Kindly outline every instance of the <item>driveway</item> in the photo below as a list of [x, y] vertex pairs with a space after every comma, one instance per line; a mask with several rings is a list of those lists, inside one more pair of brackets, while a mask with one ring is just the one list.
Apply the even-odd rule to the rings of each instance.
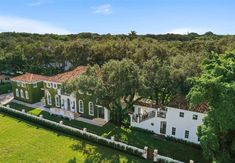
[[8, 94], [4, 94], [0, 95], [0, 104], [3, 105], [7, 104], [8, 103], [12, 100], [14, 99], [13, 93], [6, 93]]

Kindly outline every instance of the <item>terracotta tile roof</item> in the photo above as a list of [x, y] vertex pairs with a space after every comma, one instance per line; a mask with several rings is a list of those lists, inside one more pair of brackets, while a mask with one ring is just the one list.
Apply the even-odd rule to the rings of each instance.
[[29, 82], [29, 83], [38, 81], [42, 81], [46, 79], [48, 77], [44, 76], [30, 73], [26, 73], [22, 75], [20, 75], [11, 79], [12, 80], [16, 81]]
[[80, 66], [74, 69], [75, 70], [70, 71], [55, 75], [55, 76], [48, 77], [45, 81], [48, 81], [61, 83], [71, 79], [75, 78], [79, 76], [83, 73], [86, 72], [86, 67], [84, 66]]
[[[174, 105], [172, 105], [172, 103], [167, 106], [179, 109], [192, 111], [201, 113], [205, 113], [209, 110], [209, 106], [205, 103], [200, 104], [196, 105], [191, 108], [189, 108], [189, 104], [186, 102], [186, 98], [185, 100], [181, 101], [183, 103], [178, 103]], [[152, 108], [156, 108], [156, 109], [160, 107], [154, 103], [156, 102], [152, 102], [154, 101], [143, 99], [145, 100], [141, 100], [136, 104], [138, 105]]]

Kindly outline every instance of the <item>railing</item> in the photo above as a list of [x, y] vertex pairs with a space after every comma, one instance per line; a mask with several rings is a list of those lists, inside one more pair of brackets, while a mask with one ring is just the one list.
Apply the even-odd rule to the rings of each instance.
[[132, 119], [133, 122], [135, 122], [139, 123], [147, 120], [155, 117], [156, 113], [155, 111], [150, 111], [152, 112], [148, 112], [143, 114], [133, 114]]

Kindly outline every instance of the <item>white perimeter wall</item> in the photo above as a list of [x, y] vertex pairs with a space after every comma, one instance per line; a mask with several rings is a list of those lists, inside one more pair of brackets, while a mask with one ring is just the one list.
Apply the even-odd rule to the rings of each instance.
[[[198, 144], [199, 143], [197, 135], [196, 136], [197, 131], [197, 127], [202, 124], [202, 120], [205, 115], [205, 114], [200, 113], [186, 110], [169, 107], [167, 107], [166, 118], [163, 118], [157, 117], [157, 109], [140, 106], [136, 105], [135, 108], [135, 113], [139, 112], [138, 111], [138, 108], [145, 109], [149, 111], [154, 110], [156, 111], [156, 116], [154, 117], [139, 123], [134, 122], [133, 123], [131, 118], [131, 126], [145, 129], [150, 130], [158, 134], [160, 134], [160, 122], [162, 121], [166, 121], [166, 132], [165, 136], [171, 136], [176, 138], [181, 139]], [[176, 127], [176, 134], [172, 136], [172, 127]], [[185, 130], [189, 130], [189, 138], [185, 138]], [[193, 116], [194, 114], [199, 116], [197, 120], [193, 120]], [[184, 117], [180, 117], [179, 115], [180, 111], [184, 113]]]

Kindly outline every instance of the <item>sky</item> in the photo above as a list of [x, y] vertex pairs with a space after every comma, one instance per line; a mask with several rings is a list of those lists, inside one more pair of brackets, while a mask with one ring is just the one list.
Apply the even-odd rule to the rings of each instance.
[[92, 32], [101, 34], [105, 34], [109, 33], [114, 34], [126, 34], [133, 30], [140, 34], [162, 34], [169, 33], [186, 34], [190, 32], [194, 32], [202, 34], [208, 31], [218, 34], [235, 34], [235, 0], [0, 0], [0, 32], [19, 32], [38, 33], [42, 34], [46, 33], [65, 34], [72, 34], [84, 32]]

